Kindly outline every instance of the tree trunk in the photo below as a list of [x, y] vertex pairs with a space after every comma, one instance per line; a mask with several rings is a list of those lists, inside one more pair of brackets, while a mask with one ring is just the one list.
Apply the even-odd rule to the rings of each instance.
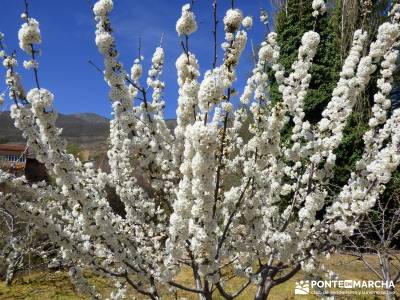
[[[196, 289], [198, 289], [202, 290], [202, 286], [200, 278], [196, 278], [195, 281]], [[206, 300], [206, 299], [203, 294], [199, 293], [198, 295], [198, 299], [201, 300]]]
[[204, 292], [198, 294], [198, 299], [201, 300], [212, 300], [212, 293], [209, 287], [208, 281], [204, 279], [204, 286], [203, 286], [201, 278], [198, 275], [198, 273], [195, 273], [195, 281], [196, 289], [201, 290]]
[[203, 295], [205, 300], [212, 300], [212, 293], [209, 287], [208, 281], [204, 278], [204, 295]]
[[[391, 270], [389, 257], [386, 253], [382, 253], [378, 252], [378, 256], [380, 261], [380, 265], [383, 277], [386, 284], [389, 284], [391, 280]], [[387, 300], [391, 300], [395, 299], [394, 288], [388, 286], [385, 290], [385, 299]]]
[[202, 296], [203, 298], [201, 299], [208, 300], [212, 300], [212, 295], [210, 291], [205, 291], [207, 292], [203, 295]]
[[267, 279], [262, 280], [262, 283], [257, 287], [257, 291], [254, 300], [266, 300], [273, 286], [273, 283], [271, 279], [269, 278], [265, 278]]
[[395, 295], [394, 292], [395, 294], [394, 288], [390, 287], [386, 289], [385, 300], [393, 300], [395, 299]]
[[6, 286], [10, 286], [11, 285], [14, 278], [15, 272], [14, 274], [14, 270], [13, 268], [9, 268], [7, 271], [6, 280], [5, 279]]
[[[203, 290], [202, 282], [200, 277], [197, 271], [197, 267], [196, 266], [192, 264], [193, 274], [194, 276], [196, 289], [201, 290]], [[199, 293], [198, 295], [198, 299], [201, 300], [205, 300], [204, 295]]]
[[15, 277], [15, 275], [17, 271], [18, 266], [20, 263], [22, 259], [22, 254], [21, 256], [18, 252], [12, 254], [11, 261], [9, 265], [8, 266], [6, 273], [6, 277], [5, 282], [7, 286], [10, 286], [12, 283]]

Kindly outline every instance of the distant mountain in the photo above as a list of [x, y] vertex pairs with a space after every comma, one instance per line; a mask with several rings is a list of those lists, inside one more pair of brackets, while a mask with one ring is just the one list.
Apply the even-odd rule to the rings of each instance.
[[108, 124], [110, 120], [102, 116], [98, 115], [94, 113], [75, 113], [77, 114], [72, 114], [68, 115], [68, 116], [77, 118], [91, 123], [95, 123]]
[[13, 124], [13, 120], [10, 117], [9, 112], [1, 112], [0, 115], [0, 143], [9, 142], [18, 142], [22, 140], [21, 134], [20, 134], [19, 130], [16, 129]]
[[[62, 136], [68, 140], [74, 142], [90, 142], [93, 140], [105, 140], [109, 133], [109, 121], [108, 119], [93, 113], [83, 113], [81, 114], [77, 114], [67, 115], [59, 114], [56, 124], [58, 127], [63, 128]], [[9, 112], [0, 112], [0, 143], [13, 142], [23, 142], [24, 140], [19, 130], [14, 127], [13, 122], [10, 116]]]
[[102, 136], [107, 137], [109, 133], [109, 120], [105, 118], [95, 114], [81, 114], [65, 115], [59, 114], [56, 124], [59, 127], [64, 129], [62, 135], [67, 138], [78, 137], [97, 137]]
[[[105, 142], [109, 134], [109, 119], [94, 113], [78, 113], [69, 115], [59, 114], [56, 124], [58, 127], [63, 128], [62, 136], [66, 138], [69, 142], [82, 145], [95, 144]], [[0, 143], [17, 142], [23, 142], [24, 140], [19, 130], [15, 128], [9, 112], [0, 112]], [[175, 128], [177, 120], [171, 119], [165, 121], [167, 125], [172, 131]]]
[[177, 121], [174, 119], [168, 119], [166, 120], [165, 120], [167, 127], [171, 130], [172, 134], [177, 124]]

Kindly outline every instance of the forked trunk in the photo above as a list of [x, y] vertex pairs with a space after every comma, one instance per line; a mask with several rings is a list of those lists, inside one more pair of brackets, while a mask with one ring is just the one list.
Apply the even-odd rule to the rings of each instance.
[[378, 252], [378, 256], [380, 261], [381, 271], [383, 275], [383, 278], [387, 285], [388, 285], [386, 289], [385, 290], [385, 299], [388, 300], [392, 300], [396, 299], [395, 294], [394, 288], [392, 286], [388, 286], [391, 280], [391, 264], [389, 258], [389, 256], [385, 253]]
[[272, 280], [267, 278], [268, 279], [263, 280], [263, 282], [257, 287], [257, 291], [254, 299], [257, 300], [266, 300], [268, 297], [270, 292], [273, 287]]
[[204, 292], [198, 294], [198, 299], [201, 300], [212, 300], [212, 293], [210, 289], [207, 281], [205, 280], [204, 286], [202, 285], [202, 281], [200, 277], [197, 273], [195, 276], [195, 279], [196, 289], [201, 290]]

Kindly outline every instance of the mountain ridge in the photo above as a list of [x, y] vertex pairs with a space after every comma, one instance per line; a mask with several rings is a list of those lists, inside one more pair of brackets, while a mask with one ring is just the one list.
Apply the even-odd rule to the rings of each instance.
[[[57, 126], [63, 129], [61, 136], [67, 139], [68, 143], [85, 144], [90, 144], [103, 141], [106, 141], [109, 135], [109, 125], [110, 119], [102, 116], [95, 113], [87, 112], [87, 113], [59, 114], [56, 123]], [[15, 128], [9, 111], [0, 112], [0, 143], [8, 143], [23, 142], [25, 141], [19, 129]], [[176, 120], [170, 119], [166, 121], [167, 125], [172, 131], [176, 124]]]
[[[78, 113], [69, 115], [59, 114], [56, 123], [57, 126], [63, 129], [61, 136], [65, 138], [69, 141], [78, 139], [83, 137], [96, 138], [101, 138], [106, 139], [109, 133], [109, 122], [110, 120], [94, 113]], [[25, 142], [19, 129], [15, 128], [13, 121], [10, 116], [10, 112], [0, 112], [0, 143], [19, 142]]]

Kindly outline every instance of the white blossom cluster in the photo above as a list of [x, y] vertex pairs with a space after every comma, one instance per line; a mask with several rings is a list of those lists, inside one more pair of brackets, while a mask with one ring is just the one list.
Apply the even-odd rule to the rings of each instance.
[[[69, 265], [71, 279], [80, 290], [97, 300], [101, 297], [85, 278], [84, 267], [115, 280], [115, 290], [111, 292], [111, 299], [119, 299], [129, 296], [128, 285], [151, 299], [161, 299], [160, 286], [165, 284], [173, 291], [178, 288], [210, 298], [215, 288], [227, 299], [233, 299], [224, 284], [224, 266], [233, 266], [233, 273], [248, 277], [249, 283], [238, 290], [239, 295], [252, 281], [260, 291], [265, 287], [267, 273], [292, 267], [295, 274], [301, 267], [309, 271], [315, 268], [317, 255], [327, 251], [345, 235], [351, 234], [357, 224], [356, 219], [374, 204], [400, 163], [400, 110], [390, 111], [390, 96], [394, 71], [398, 57], [400, 6], [396, 4], [390, 14], [391, 19], [380, 26], [376, 38], [365, 55], [367, 32], [359, 30], [354, 33], [352, 45], [329, 103], [322, 114], [322, 119], [314, 126], [304, 119], [304, 104], [311, 78], [310, 72], [321, 38], [314, 30], [303, 34], [295, 62], [288, 71], [280, 63], [280, 49], [276, 33], [270, 33], [260, 46], [254, 68], [240, 97], [240, 108], [235, 107], [237, 68], [247, 42], [247, 32], [254, 21], [235, 8], [229, 9], [223, 19], [224, 27], [223, 58], [201, 76], [199, 61], [189, 48], [189, 37], [197, 28], [193, 7], [186, 3], [176, 24], [177, 35], [185, 37], [182, 54], [176, 60], [178, 89], [177, 125], [173, 131], [168, 128], [164, 116], [165, 103], [163, 73], [165, 54], [162, 46], [156, 48], [148, 71], [144, 72], [142, 55], [135, 59], [129, 74], [120, 61], [109, 16], [113, 8], [113, 0], [98, 0], [93, 8], [96, 22], [95, 42], [104, 59], [104, 79], [108, 86], [113, 115], [111, 123], [108, 155], [110, 171], [95, 170], [91, 163], [84, 164], [66, 152], [66, 143], [60, 136], [62, 129], [56, 127], [57, 114], [53, 106], [54, 96], [48, 89], [37, 86], [26, 93], [16, 69], [18, 65], [15, 55], [2, 54], [9, 96], [15, 103], [11, 108], [11, 116], [39, 161], [43, 162], [54, 182], [29, 183], [26, 179], [0, 171], [0, 185], [15, 192], [0, 192], [0, 205], [33, 221], [38, 231], [46, 233], [51, 241], [60, 247], [63, 260]], [[347, 184], [336, 195], [330, 192], [329, 186], [336, 160], [335, 151], [343, 139], [343, 130], [357, 98], [369, 83], [371, 75], [378, 69], [380, 73], [368, 128], [364, 136], [365, 150]], [[39, 66], [33, 46], [41, 41], [38, 21], [26, 16], [19, 34], [20, 45], [31, 57], [22, 64], [37, 74]], [[176, 283], [176, 276], [183, 266], [191, 266], [195, 280], [195, 288]], [[278, 84], [282, 99], [275, 104], [270, 102], [268, 74], [272, 72]], [[117, 214], [108, 202], [108, 189], [113, 189], [123, 204], [126, 215]], [[321, 16], [326, 10], [325, 2], [316, 0], [312, 4], [315, 18]], [[284, 140], [281, 134], [290, 125], [290, 140]], [[245, 140], [241, 134], [244, 128], [251, 136]]]
[[226, 14], [223, 20], [226, 33], [227, 32], [233, 32], [239, 29], [244, 18], [243, 15], [242, 11], [238, 9], [229, 9]]
[[112, 11], [113, 7], [113, 1], [111, 0], [103, 0], [95, 3], [95, 4], [93, 7], [93, 11], [96, 17], [97, 16], [105, 16]]
[[39, 26], [39, 22], [33, 18], [26, 18], [26, 22], [22, 24], [22, 25], [18, 33], [19, 44], [20, 48], [29, 54], [33, 53], [32, 52], [32, 48], [34, 44], [40, 44], [41, 42], [41, 38]]
[[14, 70], [17, 66], [18, 65], [17, 61], [13, 55], [11, 56], [4, 56], [3, 62], [3, 66], [7, 69], [6, 74], [6, 85], [8, 86], [9, 92], [9, 97], [14, 100], [18, 100], [18, 98], [23, 99], [25, 98], [25, 91], [21, 83], [21, 78], [19, 74]]
[[366, 65], [367, 59], [360, 60], [367, 36], [366, 32], [359, 30], [354, 33], [353, 44], [345, 61], [341, 72], [339, 81], [332, 94], [332, 99], [325, 109], [322, 114], [322, 118], [317, 125], [318, 131], [314, 134], [314, 138], [310, 140], [306, 148], [304, 155], [309, 156], [315, 165], [325, 160], [324, 170], [318, 170], [320, 179], [324, 178], [330, 174], [329, 170], [335, 165], [336, 157], [334, 151], [339, 145], [342, 139], [342, 133], [357, 97], [363, 88], [357, 84], [368, 81], [374, 69], [374, 65]]
[[180, 18], [178, 20], [176, 24], [176, 30], [179, 36], [184, 35], [189, 35], [193, 33], [197, 30], [197, 25], [194, 14], [191, 10], [191, 4], [187, 4], [182, 7], [182, 14]]
[[315, 18], [316, 17], [320, 15], [323, 15], [326, 11], [326, 5], [324, 0], [313, 0], [312, 5], [313, 10], [314, 10], [312, 14]]
[[[384, 185], [388, 183], [391, 177], [391, 173], [396, 170], [400, 162], [399, 149], [400, 149], [399, 136], [399, 122], [400, 112], [397, 108], [389, 117], [389, 111], [391, 104], [389, 97], [392, 88], [393, 72], [396, 67], [396, 62], [399, 54], [397, 49], [398, 41], [400, 34], [399, 18], [393, 18], [394, 23], [385, 23], [381, 25], [378, 31], [377, 41], [371, 45], [370, 56], [372, 57], [370, 61], [378, 61], [383, 57], [381, 64], [380, 77], [377, 82], [378, 91], [374, 96], [374, 104], [372, 108], [372, 115], [369, 121], [369, 129], [364, 135], [365, 150], [362, 157], [357, 163], [355, 172], [352, 173], [349, 182], [342, 190], [332, 208], [332, 215], [340, 216], [333, 227], [340, 232], [351, 234], [354, 226], [347, 223], [354, 217], [350, 214], [357, 214], [364, 213], [374, 205], [377, 198], [384, 189]], [[395, 17], [400, 15], [400, 6], [398, 5], [393, 8], [392, 13]]]
[[138, 80], [141, 76], [143, 72], [143, 69], [141, 64], [140, 63], [140, 59], [135, 59], [135, 60], [131, 68], [130, 75], [131, 80], [137, 82]]
[[207, 112], [210, 108], [210, 104], [216, 104], [220, 102], [224, 94], [225, 90], [229, 85], [229, 80], [227, 77], [227, 71], [223, 68], [218, 68], [207, 72], [204, 76], [204, 80], [201, 82], [198, 94], [198, 100], [200, 109], [204, 112]]
[[28, 70], [31, 69], [38, 69], [38, 62], [34, 60], [29, 60], [31, 61], [24, 61], [23, 64], [24, 68]]
[[198, 62], [194, 54], [190, 53], [186, 54], [184, 53], [179, 56], [176, 62], [179, 90], [178, 105], [176, 113], [177, 115], [177, 125], [174, 131], [175, 135], [175, 141], [173, 149], [173, 153], [175, 164], [180, 165], [184, 149], [184, 139], [186, 127], [193, 122], [196, 116], [196, 108], [198, 103], [198, 99], [197, 97], [200, 85], [198, 79], [200, 75]]
[[152, 106], [153, 110], [158, 112], [162, 118], [163, 107], [165, 107], [165, 103], [162, 99], [162, 95], [165, 85], [159, 78], [162, 73], [164, 62], [164, 52], [163, 48], [159, 47], [155, 51], [152, 60], [152, 64], [151, 68], [148, 73], [148, 78], [147, 82], [149, 87], [153, 88], [152, 101]]
[[253, 18], [250, 16], [245, 17], [242, 21], [242, 26], [246, 29], [251, 29], [253, 25]]

